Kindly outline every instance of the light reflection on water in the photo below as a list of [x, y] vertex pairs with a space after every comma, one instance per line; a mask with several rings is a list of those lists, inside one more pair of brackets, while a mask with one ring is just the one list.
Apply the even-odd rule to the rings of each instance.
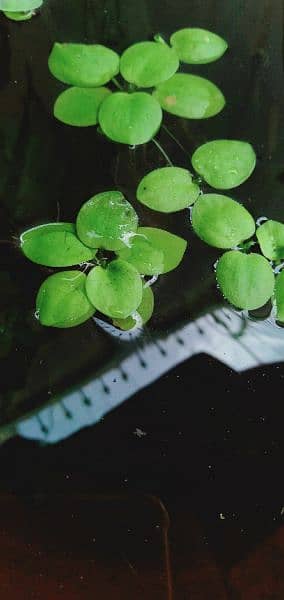
[[172, 368], [196, 354], [204, 353], [213, 357], [237, 372], [242, 372], [261, 365], [284, 361], [284, 342], [283, 329], [273, 326], [270, 318], [260, 321], [227, 308], [220, 308], [182, 327], [166, 336], [155, 336], [142, 329], [137, 328], [136, 332], [122, 332], [98, 319], [95, 322], [111, 336], [118, 337], [125, 346], [125, 353], [118, 359], [106, 366], [100, 374], [85, 385], [53, 402], [32, 416], [19, 422], [14, 432], [26, 438], [39, 440], [49, 443], [55, 443], [71, 435], [82, 428], [96, 424], [109, 412], [138, 391], [153, 382]]

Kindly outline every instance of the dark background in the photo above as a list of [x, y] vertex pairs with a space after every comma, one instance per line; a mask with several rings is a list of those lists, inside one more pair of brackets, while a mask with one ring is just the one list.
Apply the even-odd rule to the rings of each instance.
[[[63, 564], [67, 564], [72, 577], [84, 553], [87, 531], [95, 512], [104, 529], [106, 549], [102, 542], [99, 552], [101, 568], [108, 571], [99, 593], [101, 597], [112, 598], [106, 583], [114, 570], [117, 578], [114, 585], [114, 598], [162, 598], [169, 581], [165, 576], [164, 540], [151, 540], [148, 562], [137, 540], [131, 548], [138, 562], [144, 587], [132, 589], [127, 580], [119, 578], [118, 545], [114, 543], [113, 506], [119, 506], [117, 520], [129, 520], [147, 531], [155, 502], [144, 503], [144, 495], [158, 498], [165, 504], [170, 520], [171, 566], [177, 598], [231, 598], [267, 600], [284, 597], [281, 575], [284, 543], [279, 530], [283, 516], [283, 364], [260, 368], [239, 375], [205, 355], [192, 358], [135, 396], [95, 426], [51, 448], [17, 438], [0, 447], [2, 504], [2, 572], [0, 566], [0, 586], [11, 594], [15, 589], [28, 599], [32, 580], [34, 598], [60, 598], [65, 591], [47, 587], [54, 574], [56, 585], [61, 581]], [[83, 201], [98, 191], [119, 187], [134, 202], [135, 185], [146, 171], [164, 162], [152, 145], [132, 151], [110, 143], [91, 130], [76, 130], [55, 122], [51, 115], [53, 101], [63, 86], [48, 74], [47, 59], [53, 41], [92, 41], [108, 44], [120, 52], [133, 41], [151, 38], [158, 31], [167, 38], [175, 30], [188, 25], [205, 27], [227, 38], [230, 49], [219, 62], [196, 68], [183, 69], [206, 76], [219, 85], [228, 101], [225, 110], [212, 120], [192, 122], [166, 117], [166, 122], [191, 155], [197, 145], [216, 136], [250, 140], [256, 149], [258, 159], [256, 171], [248, 182], [235, 191], [234, 197], [242, 201], [254, 214], [283, 220], [284, 147], [283, 72], [283, 3], [279, 0], [146, 1], [116, 0], [109, 1], [47, 0], [39, 16], [20, 25], [1, 18], [0, 167], [0, 237], [8, 241], [29, 225], [55, 219], [59, 208], [62, 221], [72, 219]], [[94, 374], [98, 368], [112, 359], [118, 347], [91, 323], [70, 332], [43, 331], [32, 317], [35, 293], [46, 272], [22, 259], [16, 247], [3, 243], [1, 247], [1, 317], [6, 327], [0, 350], [2, 356], [0, 413], [2, 425], [45, 403], [48, 389], [55, 393]], [[178, 325], [189, 313], [192, 318], [221, 303], [213, 281], [212, 264], [217, 256], [192, 236], [186, 215], [159, 216], [137, 206], [144, 224], [159, 225], [190, 239], [190, 251], [181, 267], [156, 284], [157, 305], [151, 327], [151, 335]], [[43, 590], [33, 574], [42, 568], [33, 555], [27, 564], [28, 547], [36, 547], [41, 540], [47, 563]], [[177, 165], [188, 166], [188, 159], [162, 131], [159, 138]], [[89, 574], [86, 585], [77, 589], [75, 597], [90, 598], [94, 576]], [[72, 531], [72, 502], [77, 508], [79, 525], [71, 540], [67, 530]], [[15, 529], [17, 533], [11, 555], [5, 551]], [[114, 531], [123, 548], [127, 545], [122, 531]], [[108, 496], [109, 510], [97, 498], [102, 494]], [[45, 377], [38, 367], [43, 355], [46, 361]], [[157, 569], [163, 574], [159, 586], [153, 575]], [[134, 433], [137, 427], [148, 434], [140, 438]], [[16, 588], [15, 573], [20, 573], [20, 589]], [[53, 362], [55, 347], [62, 360]], [[78, 500], [84, 494], [86, 506]], [[75, 588], [64, 597], [71, 598]]]

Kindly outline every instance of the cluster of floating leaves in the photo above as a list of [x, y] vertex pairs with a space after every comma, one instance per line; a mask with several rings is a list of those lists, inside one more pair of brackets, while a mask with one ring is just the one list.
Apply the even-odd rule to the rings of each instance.
[[[227, 48], [227, 43], [219, 36], [206, 30], [195, 28], [188, 28], [176, 32], [171, 37], [169, 46], [160, 36], [155, 36], [154, 40], [136, 43], [125, 50], [120, 56], [110, 48], [97, 44], [54, 43], [48, 62], [51, 73], [60, 81], [71, 86], [61, 93], [55, 102], [54, 114], [57, 119], [68, 125], [80, 127], [98, 125], [103, 133], [112, 141], [134, 146], [146, 143], [154, 138], [162, 123], [162, 109], [174, 115], [191, 119], [203, 119], [215, 116], [222, 110], [225, 104], [225, 98], [217, 86], [205, 78], [190, 74], [177, 72], [181, 62], [192, 64], [202, 64], [211, 62], [221, 57]], [[119, 90], [106, 87], [106, 84], [114, 84]]]
[[[154, 307], [154, 296], [146, 276], [154, 277], [175, 269], [181, 261], [187, 246], [186, 241], [180, 237], [161, 229], [148, 227], [139, 227], [137, 214], [132, 206], [119, 191], [106, 191], [98, 194], [83, 204], [77, 216], [76, 223], [49, 223], [35, 227], [24, 232], [20, 239], [21, 248], [26, 257], [37, 264], [48, 267], [65, 269], [49, 276], [42, 284], [37, 295], [36, 304], [36, 315], [42, 325], [64, 328], [79, 325], [94, 315], [96, 310], [111, 319], [116, 327], [126, 330], [135, 327], [136, 323], [143, 324], [150, 320]], [[76, 270], [65, 270], [67, 267], [76, 267]]]
[[[224, 297], [237, 308], [251, 310], [262, 307], [271, 299], [276, 303], [276, 317], [279, 322], [284, 322], [284, 271], [282, 271], [284, 256], [284, 224], [273, 220], [266, 220], [256, 228], [255, 220], [244, 206], [232, 198], [221, 193], [203, 193], [188, 170], [173, 166], [157, 169], [145, 175], [137, 189], [137, 199], [149, 208], [166, 213], [182, 210], [191, 206], [191, 222], [193, 230], [202, 241], [218, 249], [227, 250], [219, 260], [216, 269], [217, 282]], [[226, 139], [210, 141], [197, 148], [192, 157], [192, 165], [198, 175], [208, 184], [219, 192], [237, 187], [249, 178], [255, 168], [256, 160], [255, 152], [250, 144], [244, 141]]]
[[[191, 224], [198, 237], [206, 243], [216, 248], [227, 250], [216, 263], [216, 279], [221, 291], [226, 299], [237, 308], [251, 310], [258, 309], [271, 300], [276, 304], [276, 319], [280, 322], [284, 322], [284, 272], [282, 271], [284, 255], [284, 224], [273, 220], [266, 220], [256, 228], [255, 220], [246, 208], [230, 197], [219, 193], [207, 193], [199, 196], [191, 211]], [[246, 142], [234, 140], [215, 140], [206, 143], [198, 148], [192, 156], [192, 165], [210, 186], [220, 191], [231, 189], [243, 183], [254, 170], [256, 159], [252, 146]]]
[[1, 4], [0, 9], [8, 19], [15, 21], [26, 21], [30, 19], [35, 15], [35, 11], [43, 5], [43, 0], [1, 0]]
[[[21, 235], [21, 247], [26, 257], [39, 264], [56, 268], [80, 266], [84, 269], [61, 271], [52, 275], [42, 284], [37, 297], [37, 314], [42, 325], [69, 327], [82, 323], [98, 310], [111, 319], [116, 326], [126, 330], [149, 320], [154, 309], [154, 296], [144, 277], [154, 277], [174, 269], [181, 261], [187, 245], [185, 240], [161, 229], [138, 226], [138, 215], [119, 191], [99, 193], [84, 204], [78, 214], [76, 223], [51, 223], [28, 230]], [[162, 110], [187, 119], [205, 119], [217, 115], [225, 106], [225, 99], [218, 86], [203, 77], [178, 71], [181, 62], [198, 65], [212, 62], [220, 58], [227, 49], [227, 42], [214, 33], [198, 28], [186, 28], [173, 33], [168, 44], [158, 35], [151, 41], [139, 42], [126, 49], [121, 56], [111, 49], [99, 44], [55, 43], [49, 57], [49, 69], [54, 76], [69, 87], [59, 95], [54, 106], [54, 116], [65, 124], [80, 127], [99, 125], [101, 131], [112, 141], [135, 146], [152, 140], [162, 124]], [[272, 300], [276, 307], [276, 319], [284, 323], [284, 224], [269, 219], [256, 227], [254, 219], [247, 209], [234, 199], [221, 193], [203, 193], [197, 183], [204, 181], [218, 192], [235, 188], [248, 179], [255, 168], [256, 158], [253, 147], [245, 141], [220, 139], [210, 141], [197, 148], [192, 157], [192, 166], [198, 176], [194, 178], [188, 169], [172, 166], [156, 169], [145, 175], [137, 188], [137, 199], [150, 209], [166, 213], [176, 212], [191, 207], [191, 225], [198, 237], [207, 244], [226, 251], [216, 263], [216, 280], [225, 299], [239, 309], [255, 310]], [[14, 12], [14, 19], [28, 18], [28, 13], [39, 7], [43, 0], [3, 0], [5, 10]]]

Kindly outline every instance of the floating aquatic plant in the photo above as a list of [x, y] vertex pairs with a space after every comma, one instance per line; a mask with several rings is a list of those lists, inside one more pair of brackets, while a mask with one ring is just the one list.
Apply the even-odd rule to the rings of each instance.
[[120, 60], [120, 72], [123, 78], [128, 82], [142, 88], [150, 88], [170, 78], [179, 68], [179, 60], [175, 50], [171, 49], [164, 41], [147, 41], [134, 44], [124, 51]]
[[170, 39], [170, 43], [175, 50], [180, 60], [181, 61], [190, 64], [206, 64], [218, 60], [224, 54], [228, 47], [227, 42], [217, 34], [200, 28], [184, 28], [174, 33]]
[[152, 316], [154, 308], [154, 295], [151, 287], [149, 286], [145, 287], [144, 285], [142, 293], [142, 298], [141, 302], [133, 316], [128, 317], [125, 319], [119, 319], [117, 318], [113, 320], [113, 325], [125, 331], [133, 329], [138, 325], [139, 326], [145, 325], [149, 321]]
[[65, 124], [80, 127], [86, 127], [96, 125], [98, 122], [98, 116], [99, 108], [104, 99], [112, 92], [107, 87], [91, 88], [72, 87], [67, 89], [58, 96], [54, 106], [54, 116]]
[[166, 213], [180, 211], [193, 204], [200, 194], [200, 190], [197, 184], [193, 182], [191, 173], [186, 169], [178, 167], [163, 167], [152, 171], [145, 175], [139, 184], [137, 191], [137, 199], [146, 206], [154, 210]]
[[240, 204], [234, 200], [226, 196], [218, 194], [203, 194], [198, 199], [194, 205], [191, 215], [191, 220], [194, 231], [203, 241], [214, 247], [225, 249], [232, 248], [251, 237], [255, 231], [255, 223], [253, 218], [247, 210]]
[[142, 300], [142, 281], [138, 271], [130, 264], [124, 260], [120, 259], [115, 259], [108, 264], [105, 268], [98, 266], [94, 267], [87, 276], [86, 287], [86, 291], [89, 299], [96, 309], [111, 318], [119, 318], [124, 319], [130, 316], [138, 307]]
[[109, 250], [118, 250], [128, 244], [130, 239], [136, 232], [138, 224], [138, 217], [132, 206], [119, 191], [110, 191], [97, 194], [85, 203], [81, 208], [78, 214], [76, 224], [78, 236], [83, 243], [92, 248], [103, 248]]
[[[98, 88], [110, 82], [120, 91], [113, 90], [113, 94], [99, 97], [100, 103], [96, 102], [92, 105], [92, 96], [84, 92], [75, 91], [61, 94], [55, 103], [54, 114], [57, 119], [70, 125], [81, 126], [99, 124], [102, 131], [112, 141], [134, 146], [143, 144], [153, 139], [162, 124], [162, 108], [168, 112], [185, 118], [200, 119], [212, 117], [220, 112], [225, 104], [225, 98], [217, 86], [207, 79], [190, 74], [176, 73], [179, 67], [180, 37], [181, 31], [172, 36], [172, 48], [158, 34], [153, 41], [146, 41], [133, 44], [123, 52], [121, 57], [111, 49], [98, 44], [55, 43], [51, 51], [48, 62], [50, 71], [57, 79], [76, 88]], [[199, 53], [204, 45], [204, 56], [214, 55], [215, 61], [221, 54], [219, 36], [203, 31], [203, 39], [199, 33]], [[120, 73], [120, 81], [115, 77]]]
[[43, 4], [43, 0], [1, 0], [0, 11], [2, 11], [8, 19], [16, 21], [25, 21], [31, 19], [35, 14], [35, 10], [39, 8]]
[[258, 227], [256, 233], [257, 239], [264, 257], [265, 256], [269, 259], [275, 261], [279, 260], [284, 259], [284, 224], [277, 221], [272, 220], [268, 220]]
[[73, 266], [83, 262], [90, 261], [95, 257], [97, 250], [86, 246], [77, 238], [75, 225], [71, 223], [51, 223], [38, 226], [25, 231], [20, 238], [20, 242], [21, 248], [26, 257], [35, 263], [49, 267], [62, 267]]
[[[122, 194], [116, 190], [97, 194], [81, 207], [75, 225], [71, 223], [47, 224], [33, 228], [23, 233], [20, 240], [23, 253], [33, 262], [50, 267], [80, 266], [75, 270], [60, 272], [50, 276], [42, 285], [37, 296], [37, 315], [43, 326], [66, 327], [78, 325], [89, 318], [98, 310], [112, 320], [115, 326], [127, 330], [147, 322], [153, 313], [155, 296], [144, 277], [154, 277], [175, 269], [181, 262], [187, 245], [187, 241], [162, 229], [138, 226], [138, 217], [134, 209]], [[65, 124], [80, 127], [99, 126], [102, 133], [112, 141], [134, 146], [154, 140], [162, 122], [162, 109], [176, 116], [191, 119], [204, 119], [213, 117], [222, 111], [226, 102], [222, 92], [213, 82], [198, 75], [178, 72], [180, 61], [194, 65], [210, 63], [220, 58], [227, 49], [227, 42], [217, 34], [198, 28], [186, 28], [173, 33], [168, 44], [158, 35], [151, 41], [136, 43], [125, 50], [121, 57], [111, 49], [99, 44], [55, 43], [49, 58], [49, 70], [60, 81], [71, 86], [60, 94], [54, 105], [54, 116]], [[284, 274], [279, 263], [284, 257], [284, 224], [270, 220], [258, 227], [255, 236], [255, 221], [246, 208], [232, 198], [216, 193], [202, 193], [202, 179], [215, 190], [228, 190], [239, 186], [249, 178], [255, 168], [256, 156], [253, 147], [245, 140], [217, 139], [206, 142], [196, 149], [192, 157], [192, 165], [198, 177], [193, 176], [187, 169], [174, 166], [161, 149], [169, 165], [146, 173], [137, 187], [137, 200], [150, 209], [165, 213], [177, 212], [191, 207], [191, 221], [193, 230], [202, 241], [214, 247], [228, 250], [218, 260], [216, 270], [217, 283], [225, 299], [238, 308], [250, 310], [258, 309], [273, 297], [276, 307], [278, 320], [284, 322]], [[250, 251], [257, 244], [264, 256]], [[16, 6], [16, 0], [11, 0], [10, 5]]]
[[98, 117], [100, 126], [104, 134], [110, 139], [114, 141], [130, 145], [137, 145], [146, 143], [153, 138], [159, 129], [162, 121], [162, 111], [160, 106], [156, 99], [150, 95], [144, 92], [136, 92], [132, 93], [118, 92], [111, 95], [103, 101], [100, 108]]
[[139, 326], [149, 320], [153, 312], [154, 298], [148, 286], [152, 281], [146, 282], [144, 277], [165, 273], [175, 268], [182, 259], [187, 243], [180, 237], [160, 229], [144, 227], [138, 227], [138, 217], [132, 206], [118, 190], [99, 193], [82, 205], [77, 217], [76, 226], [71, 223], [49, 223], [29, 229], [20, 236], [20, 247], [26, 258], [38, 264], [54, 268], [58, 267], [77, 266], [76, 270], [63, 271], [50, 276], [43, 282], [38, 293], [36, 303], [36, 315], [42, 325], [62, 328], [76, 326], [89, 319], [96, 310], [114, 320], [116, 325], [124, 329]]
[[99, 44], [89, 44], [55, 43], [49, 56], [48, 65], [51, 72], [55, 77], [64, 83], [78, 87], [95, 87], [102, 86], [113, 78], [119, 71], [119, 58], [118, 54], [109, 48]]
[[243, 141], [224, 139], [218, 139], [206, 143], [197, 148], [192, 157], [192, 165], [196, 172], [212, 187], [218, 189], [231, 189], [238, 186], [248, 179], [254, 170], [256, 162], [256, 156], [253, 147], [248, 143]]
[[49, 276], [42, 284], [37, 295], [36, 302], [36, 315], [42, 325], [60, 328], [66, 328], [76, 326], [82, 323], [91, 317], [95, 313], [95, 308], [88, 298], [86, 291], [86, 275], [80, 271], [74, 270], [72, 271], [62, 271]]
[[172, 114], [182, 117], [192, 119], [205, 119], [217, 115], [225, 107], [225, 99], [222, 93], [216, 85], [205, 78], [194, 75], [181, 73], [177, 73], [169, 79], [158, 85], [153, 93], [153, 97], [157, 99], [164, 110]]
[[276, 318], [279, 322], [284, 323], [284, 271], [283, 271], [276, 277], [275, 290], [276, 314]]
[[272, 269], [267, 259], [256, 253], [248, 254], [232, 250], [223, 254], [218, 262], [216, 270], [216, 277], [222, 293], [229, 302], [238, 308], [252, 310], [262, 307], [273, 295], [275, 281], [275, 277]]

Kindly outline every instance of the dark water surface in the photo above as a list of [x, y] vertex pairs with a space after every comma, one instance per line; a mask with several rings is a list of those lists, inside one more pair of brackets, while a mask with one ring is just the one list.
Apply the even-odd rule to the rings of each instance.
[[[263, 216], [284, 221], [284, 90], [283, 67], [283, 4], [281, 0], [176, 0], [104, 0], [46, 0], [40, 14], [30, 21], [19, 24], [0, 18], [0, 268], [2, 337], [0, 341], [1, 371], [0, 426], [9, 425], [7, 436], [16, 432], [12, 423], [31, 412], [106, 372], [124, 356], [138, 355], [137, 343], [122, 343], [91, 321], [80, 327], [64, 331], [42, 328], [34, 318], [34, 300], [38, 287], [50, 271], [28, 262], [17, 249], [17, 237], [27, 227], [54, 220], [72, 221], [83, 202], [99, 191], [119, 188], [135, 206], [143, 225], [160, 226], [189, 240], [189, 249], [179, 269], [160, 278], [154, 288], [156, 304], [153, 318], [143, 338], [159, 344], [156, 360], [163, 362], [168, 351], [173, 355], [172, 370], [106, 417], [104, 421], [57, 446], [40, 448], [37, 442], [11, 441], [2, 448], [2, 491], [45, 494], [49, 490], [72, 495], [79, 490], [93, 494], [114, 492], [152, 494], [163, 499], [173, 514], [184, 514], [185, 523], [197, 518], [206, 544], [210, 541], [215, 556], [226, 564], [238, 559], [274, 528], [282, 518], [283, 494], [283, 388], [284, 332], [271, 322], [264, 323], [260, 333], [253, 330], [249, 340], [249, 352], [257, 355], [256, 362], [240, 367], [237, 357], [220, 362], [209, 357], [219, 324], [212, 312], [224, 305], [215, 287], [213, 265], [219, 253], [203, 244], [191, 232], [188, 211], [172, 215], [153, 213], [134, 201], [137, 183], [148, 170], [165, 164], [153, 143], [133, 150], [111, 143], [92, 129], [78, 129], [65, 126], [52, 117], [53, 102], [64, 87], [49, 74], [47, 60], [53, 41], [96, 42], [110, 46], [120, 52], [133, 42], [150, 38], [159, 31], [167, 39], [173, 31], [188, 25], [206, 27], [227, 39], [230, 48], [219, 62], [197, 67], [185, 66], [183, 70], [208, 77], [221, 88], [228, 102], [224, 110], [215, 118], [196, 122], [164, 115], [164, 122], [188, 151], [186, 155], [162, 130], [157, 137], [175, 164], [188, 168], [193, 150], [206, 140], [225, 137], [250, 141], [257, 152], [257, 167], [251, 178], [231, 194], [250, 210], [255, 218]], [[176, 367], [173, 346], [167, 347], [168, 335], [203, 315], [212, 315], [218, 327], [199, 353], [192, 348], [187, 356], [202, 353]], [[209, 320], [197, 324], [196, 335], [208, 336]], [[109, 401], [102, 379], [101, 404]], [[139, 353], [140, 366], [147, 385], [147, 370]], [[77, 417], [64, 404], [66, 420]], [[231, 333], [229, 321], [225, 327], [228, 339]], [[192, 344], [189, 334], [183, 344]], [[274, 357], [267, 358], [271, 346]], [[123, 379], [121, 368], [116, 377]], [[141, 597], [134, 589], [132, 597]], [[226, 597], [216, 592], [216, 599]]]

